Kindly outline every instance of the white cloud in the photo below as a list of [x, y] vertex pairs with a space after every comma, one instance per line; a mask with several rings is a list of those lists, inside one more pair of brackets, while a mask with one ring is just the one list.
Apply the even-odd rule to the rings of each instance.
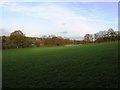
[[[18, 12], [25, 15], [40, 19], [44, 19], [43, 23], [41, 23], [41, 26], [38, 26], [31, 28], [31, 25], [33, 23], [28, 22], [30, 27], [30, 28], [28, 26], [26, 30], [30, 30], [30, 29], [34, 29], [38, 30], [43, 34], [52, 33], [50, 32], [55, 33], [60, 32], [67, 31], [66, 35], [71, 36], [76, 36], [83, 35], [87, 33], [93, 33], [97, 32], [98, 29], [107, 29], [107, 26], [116, 24], [116, 22], [111, 22], [103, 20], [92, 19], [92, 18], [79, 15], [78, 15], [73, 11], [64, 7], [61, 7], [52, 3], [47, 3], [46, 5], [36, 6], [24, 6], [20, 5], [17, 3], [3, 3], [4, 8], [5, 8], [14, 12]], [[28, 36], [29, 35], [33, 35], [31, 33], [38, 34], [38, 31], [32, 30], [31, 31], [29, 34], [27, 31], [26, 32]], [[14, 26], [17, 21], [14, 21]], [[25, 25], [23, 25], [25, 27], [26, 24], [24, 22]], [[25, 28], [23, 29], [25, 30]], [[40, 31], [41, 30], [43, 31]], [[57, 30], [59, 31], [56, 31]]]

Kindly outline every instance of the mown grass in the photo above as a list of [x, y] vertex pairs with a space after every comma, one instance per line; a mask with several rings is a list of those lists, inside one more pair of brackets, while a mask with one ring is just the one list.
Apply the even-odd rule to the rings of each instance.
[[13, 49], [7, 50], [3, 50], [3, 84], [2, 82], [3, 88], [117, 88], [118, 86], [118, 43], [116, 42], [111, 42], [111, 43], [91, 44], [87, 45], [71, 46], [48, 47], [33, 48]]
[[2, 89], [2, 49], [0, 47], [0, 89]]

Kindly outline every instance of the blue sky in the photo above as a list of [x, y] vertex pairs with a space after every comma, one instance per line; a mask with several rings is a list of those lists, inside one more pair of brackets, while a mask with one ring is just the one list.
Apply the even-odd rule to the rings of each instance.
[[28, 36], [36, 36], [49, 35], [53, 34], [65, 37], [76, 38], [81, 38], [78, 36], [83, 36], [87, 33], [93, 34], [101, 30], [107, 30], [110, 28], [114, 28], [112, 29], [117, 30], [118, 26], [118, 3], [116, 2], [55, 2], [57, 3], [53, 2], [7, 2], [9, 3], [5, 3], [1, 4], [0, 12], [2, 12], [1, 16], [2, 20], [0, 27], [3, 31], [3, 34], [7, 35], [17, 29], [18, 29], [22, 30], [25, 35]]

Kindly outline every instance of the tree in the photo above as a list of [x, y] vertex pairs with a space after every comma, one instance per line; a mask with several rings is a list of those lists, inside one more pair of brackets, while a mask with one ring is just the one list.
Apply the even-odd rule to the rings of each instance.
[[7, 36], [2, 36], [2, 48], [5, 49], [14, 48], [18, 46], [12, 41], [14, 40], [9, 40], [11, 39]]
[[93, 35], [91, 34], [86, 34], [84, 37], [84, 41], [88, 43], [93, 42]]
[[97, 33], [94, 34], [94, 39], [97, 40], [99, 38], [99, 34]]
[[109, 36], [113, 36], [115, 34], [114, 29], [110, 28], [108, 30], [108, 34]]
[[22, 47], [24, 47], [25, 42], [26, 44], [25, 35], [21, 32], [23, 31], [17, 30], [13, 32], [10, 34], [10, 41], [11, 39], [16, 46], [17, 44], [17, 48]]
[[118, 31], [114, 31], [114, 29], [110, 28], [109, 27], [108, 31], [99, 31], [98, 33], [94, 34], [95, 36], [95, 42], [106, 42], [107, 40], [107, 42], [111, 41], [115, 41], [120, 40], [120, 35], [119, 37]]

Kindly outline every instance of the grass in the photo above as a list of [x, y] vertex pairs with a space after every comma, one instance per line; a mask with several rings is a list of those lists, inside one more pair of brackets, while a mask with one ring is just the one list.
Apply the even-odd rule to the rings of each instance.
[[3, 88], [117, 88], [118, 86], [118, 43], [116, 42], [111, 42], [111, 43], [91, 44], [87, 45], [71, 46], [48, 47], [33, 48], [15, 49], [3, 50], [3, 84]]
[[2, 49], [0, 47], [0, 89], [2, 89]]

